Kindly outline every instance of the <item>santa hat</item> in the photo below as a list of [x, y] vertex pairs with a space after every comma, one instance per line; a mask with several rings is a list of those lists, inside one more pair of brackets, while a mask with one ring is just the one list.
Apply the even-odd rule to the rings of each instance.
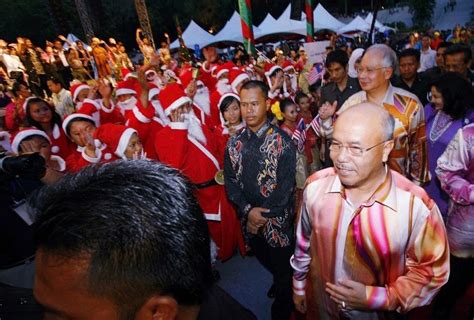
[[146, 78], [147, 77], [153, 74], [153, 76], [157, 77], [156, 76], [158, 75], [156, 71], [152, 69], [149, 70], [148, 69], [145, 73]]
[[124, 125], [120, 125], [108, 123], [102, 125], [96, 130], [94, 134], [94, 138], [97, 139], [108, 146], [119, 158], [126, 159], [124, 154], [131, 137], [135, 132], [137, 135], [137, 131]]
[[246, 80], [250, 80], [250, 79], [247, 73], [244, 72], [239, 69], [231, 69], [229, 73], [229, 82], [232, 89], [236, 94], [237, 92], [237, 87], [242, 81]]
[[129, 80], [129, 78], [137, 78], [137, 75], [133, 73], [128, 69], [126, 68], [122, 68], [121, 70], [122, 78], [124, 81]]
[[283, 70], [281, 67], [273, 63], [267, 62], [264, 65], [264, 69], [265, 75], [268, 79], [275, 71], [279, 70]]
[[32, 96], [27, 98], [26, 98], [22, 105], [22, 107], [25, 113], [26, 114], [28, 103], [31, 99], [38, 98], [34, 96]]
[[225, 73], [230, 71], [235, 65], [231, 62], [227, 62], [223, 64], [217, 66], [214, 72], [215, 76], [217, 79], [223, 75]]
[[193, 79], [193, 73], [192, 68], [187, 68], [182, 70], [179, 76], [181, 83], [184, 88], [186, 88]]
[[292, 68], [295, 72], [296, 71], [294, 66], [292, 62], [289, 60], [284, 60], [281, 66], [281, 67], [285, 73], [286, 72], [287, 72], [291, 70]]
[[149, 91], [148, 92], [148, 99], [150, 102], [153, 98], [154, 97], [159, 94], [161, 90], [160, 90], [158, 86], [153, 83], [149, 82], [147, 83]]
[[121, 95], [130, 94], [136, 95], [137, 93], [137, 91], [135, 89], [135, 84], [133, 81], [125, 80], [126, 81], [121, 81], [117, 83], [116, 91], [116, 95], [117, 97]]
[[74, 103], [78, 102], [76, 101], [79, 94], [82, 90], [89, 90], [90, 88], [91, 87], [84, 83], [78, 83], [71, 85], [70, 90], [72, 97]]
[[73, 113], [69, 115], [63, 120], [62, 125], [63, 130], [68, 137], [70, 138], [69, 131], [69, 126], [72, 122], [77, 121], [89, 121], [95, 124], [96, 126], [96, 122], [93, 117], [83, 113]]
[[13, 152], [18, 154], [20, 145], [22, 141], [32, 136], [40, 136], [44, 138], [51, 144], [51, 141], [47, 134], [43, 131], [35, 128], [28, 128], [23, 130], [19, 131], [13, 136], [12, 137], [11, 147]]
[[159, 94], [159, 99], [164, 111], [166, 116], [169, 116], [172, 111], [187, 103], [192, 103], [192, 101], [185, 93], [183, 89], [180, 84], [174, 83], [169, 83]]

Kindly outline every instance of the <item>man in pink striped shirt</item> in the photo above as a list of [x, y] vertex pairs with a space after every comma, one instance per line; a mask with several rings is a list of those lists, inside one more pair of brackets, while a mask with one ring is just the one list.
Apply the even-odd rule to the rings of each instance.
[[[330, 155], [335, 167], [319, 171], [309, 178], [304, 193], [304, 201], [298, 223], [296, 249], [291, 261], [294, 272], [293, 284], [294, 300], [297, 309], [302, 312], [308, 311], [308, 319], [383, 319], [387, 317], [397, 317], [397, 313], [405, 313], [414, 308], [429, 304], [442, 285], [446, 283], [449, 275], [449, 252], [445, 228], [438, 208], [423, 190], [400, 174], [388, 168], [386, 163], [394, 145], [393, 138], [394, 120], [385, 109], [370, 103], [362, 103], [343, 112], [335, 122], [333, 140], [330, 146]], [[312, 290], [308, 290], [306, 284], [308, 275]]]

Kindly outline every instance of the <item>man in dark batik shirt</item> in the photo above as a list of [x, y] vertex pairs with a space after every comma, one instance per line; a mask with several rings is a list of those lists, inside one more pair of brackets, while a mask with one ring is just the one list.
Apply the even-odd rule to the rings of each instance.
[[260, 263], [272, 273], [273, 277], [275, 293], [275, 300], [272, 306], [272, 319], [289, 319], [293, 309], [291, 286], [291, 280], [292, 274], [289, 262], [294, 246], [294, 225], [296, 150], [290, 138], [282, 131], [267, 120], [267, 112], [269, 108], [268, 88], [262, 81], [249, 81], [241, 88], [240, 95], [241, 100], [240, 104], [242, 116], [248, 126], [241, 133], [231, 138], [227, 145], [225, 156], [225, 184], [228, 196], [237, 206], [245, 237]]

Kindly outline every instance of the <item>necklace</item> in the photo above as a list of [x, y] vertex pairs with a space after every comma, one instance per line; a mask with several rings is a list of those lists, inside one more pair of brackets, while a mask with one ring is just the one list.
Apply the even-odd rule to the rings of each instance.
[[440, 110], [436, 113], [430, 133], [429, 137], [430, 141], [434, 143], [435, 142], [443, 135], [450, 126], [452, 122], [452, 118], [451, 117]]

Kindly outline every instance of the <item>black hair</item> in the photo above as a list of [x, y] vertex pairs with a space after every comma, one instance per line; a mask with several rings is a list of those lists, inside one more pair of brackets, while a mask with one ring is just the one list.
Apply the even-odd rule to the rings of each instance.
[[340, 64], [343, 68], [346, 68], [347, 64], [348, 64], [349, 58], [346, 52], [342, 50], [338, 49], [334, 50], [328, 54], [326, 60], [325, 64], [326, 68], [329, 68], [332, 63], [336, 63]]
[[111, 299], [120, 309], [121, 314], [133, 315], [152, 295], [170, 295], [181, 305], [200, 305], [206, 291], [212, 283], [210, 255], [210, 240], [207, 226], [203, 213], [194, 197], [191, 185], [178, 171], [157, 162], [144, 160], [128, 161], [119, 160], [111, 163], [86, 167], [75, 175], [67, 175], [55, 184], [45, 187], [30, 199], [30, 204], [37, 214], [34, 237], [38, 248], [44, 253], [67, 259], [80, 258], [86, 254], [90, 264], [84, 279], [88, 291], [93, 294]]
[[47, 78], [47, 81], [51, 81], [55, 84], [57, 84], [61, 85], [62, 88], [63, 86], [63, 85], [59, 79], [53, 76], [51, 76]]
[[238, 105], [240, 105], [240, 101], [236, 98], [232, 96], [227, 96], [229, 97], [224, 98], [222, 102], [219, 106], [219, 109], [222, 114], [226, 111], [233, 102], [236, 101]]
[[317, 91], [320, 87], [321, 89], [322, 81], [323, 80], [319, 79], [313, 84], [311, 86], [310, 84], [308, 88], [309, 92], [317, 92]]
[[284, 71], [281, 67], [276, 68], [272, 73], [271, 73], [269, 77], [271, 78], [276, 76], [277, 73], [281, 71], [281, 72], [285, 72]]
[[474, 104], [474, 98], [471, 83], [468, 81], [461, 75], [455, 72], [446, 72], [434, 80], [430, 85], [433, 86], [440, 92], [443, 98], [443, 111], [454, 119], [460, 119], [464, 117], [469, 109], [473, 108]]
[[18, 80], [14, 82], [12, 86], [12, 91], [16, 98], [20, 96], [16, 93], [19, 92], [21, 90], [20, 87], [22, 85], [28, 88], [29, 88], [28, 84], [22, 80]]
[[263, 93], [266, 100], [268, 97], [268, 93], [269, 89], [267, 85], [263, 82], [259, 80], [252, 80], [247, 82], [242, 86], [240, 91], [252, 89], [257, 88], [259, 88]]
[[448, 48], [452, 46], [454, 44], [450, 42], [443, 42], [439, 43], [439, 44], [437, 49], [442, 48]]
[[471, 49], [469, 46], [462, 44], [453, 44], [447, 48], [444, 54], [445, 56], [450, 55], [458, 54], [459, 53], [463, 53], [464, 55], [464, 61], [467, 65], [472, 58], [472, 54]]
[[412, 48], [408, 48], [401, 51], [398, 56], [399, 62], [401, 58], [406, 57], [415, 57], [416, 61], [419, 62], [420, 60], [420, 51], [416, 49]]
[[26, 106], [26, 121], [29, 126], [33, 126], [40, 130], [44, 131], [40, 123], [34, 120], [33, 119], [30, 114], [30, 108], [32, 104], [41, 103], [43, 103], [47, 105], [51, 111], [52, 115], [51, 122], [52, 127], [56, 124], [61, 128], [62, 121], [60, 115], [55, 111], [54, 107], [44, 100], [43, 99], [34, 97], [34, 98], [29, 99]]
[[298, 105], [299, 104], [301, 99], [306, 98], [310, 99], [309, 98], [304, 92], [300, 91], [298, 91], [295, 96], [295, 101]]
[[287, 108], [293, 105], [295, 105], [295, 102], [292, 100], [288, 98], [286, 98], [280, 101], [280, 109], [283, 114]]

